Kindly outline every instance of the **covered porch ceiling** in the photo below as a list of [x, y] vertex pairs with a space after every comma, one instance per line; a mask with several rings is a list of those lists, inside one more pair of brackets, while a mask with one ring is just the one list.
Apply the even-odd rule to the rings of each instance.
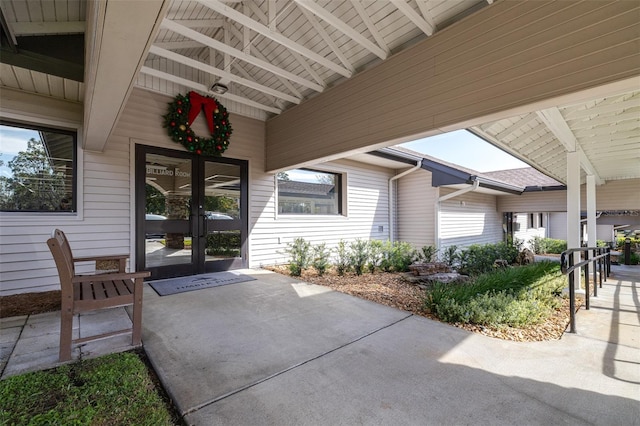
[[[16, 61], [3, 54], [0, 66], [0, 88], [80, 103], [84, 106], [84, 145], [86, 149], [102, 150], [132, 90], [136, 87], [172, 96], [194, 90], [221, 98], [231, 113], [268, 120], [335, 87], [463, 19], [493, 5], [493, 0], [382, 0], [376, 1], [296, 0], [149, 0], [142, 2], [67, 0], [1, 0], [3, 49], [24, 50], [29, 37], [85, 36], [84, 78], [79, 78], [77, 69], [72, 73], [60, 72], [59, 57], [52, 66], [42, 66], [33, 61]], [[558, 100], [554, 106], [520, 108], [519, 114], [469, 126], [471, 131], [557, 180], [566, 184], [565, 151], [579, 150], [583, 172], [595, 175], [598, 182], [616, 179], [640, 179], [640, 76]], [[211, 88], [216, 83], [229, 89], [226, 93], [214, 93]]]

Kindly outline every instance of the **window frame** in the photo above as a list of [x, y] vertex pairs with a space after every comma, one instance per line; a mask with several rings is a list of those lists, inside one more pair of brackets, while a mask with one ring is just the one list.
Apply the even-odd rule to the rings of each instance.
[[82, 167], [82, 158], [80, 144], [80, 126], [72, 127], [60, 126], [53, 122], [50, 122], [38, 124], [28, 121], [2, 116], [0, 119], [0, 125], [22, 129], [57, 133], [70, 136], [72, 139], [71, 162], [72, 160], [72, 201], [70, 210], [0, 210], [0, 216], [4, 220], [9, 220], [14, 219], [19, 220], [28, 219], [41, 220], [47, 216], [64, 217], [82, 218], [80, 210], [83, 197], [81, 191]]
[[319, 218], [328, 219], [339, 218], [343, 218], [347, 216], [347, 204], [346, 200], [347, 192], [347, 173], [340, 171], [326, 169], [320, 168], [298, 167], [293, 169], [285, 170], [284, 173], [294, 170], [301, 170], [323, 174], [329, 174], [334, 176], [336, 181], [334, 186], [337, 190], [337, 213], [323, 213], [319, 214], [311, 213], [280, 213], [280, 192], [278, 175], [274, 175], [275, 194], [275, 217], [296, 218], [304, 219]]

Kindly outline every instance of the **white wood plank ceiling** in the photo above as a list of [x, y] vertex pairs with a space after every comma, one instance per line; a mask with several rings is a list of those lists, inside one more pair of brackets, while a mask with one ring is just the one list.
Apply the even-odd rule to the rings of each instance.
[[566, 151], [579, 151], [582, 172], [582, 180], [584, 184], [586, 173], [594, 175], [598, 184], [608, 180], [635, 179], [640, 178], [640, 86], [638, 90], [615, 94], [575, 104], [548, 108], [473, 127], [472, 131], [561, 182], [566, 182]]
[[[134, 77], [135, 86], [173, 96], [195, 90], [221, 98], [231, 112], [265, 120], [384, 60], [398, 51], [440, 30], [465, 15], [490, 4], [491, 0], [172, 0], [138, 76]], [[639, 90], [602, 96], [575, 104], [558, 106], [476, 126], [471, 130], [561, 182], [566, 180], [565, 152], [574, 148], [580, 150], [583, 169], [596, 176], [598, 181], [640, 178], [640, 83]], [[56, 34], [72, 34], [84, 32], [88, 0], [0, 0], [2, 12], [13, 33], [20, 36]], [[85, 90], [83, 83], [1, 63], [0, 68], [0, 86], [77, 102], [83, 102]], [[225, 94], [215, 94], [209, 90], [216, 81], [230, 88]]]
[[148, 89], [173, 94], [195, 89], [206, 93], [216, 81], [230, 88], [226, 94], [215, 96], [232, 102], [235, 108], [247, 112], [258, 110], [263, 117], [279, 113], [382, 60], [411, 43], [428, 36], [474, 9], [489, 4], [479, 0], [314, 0], [261, 0], [239, 1], [203, 0], [188, 1], [174, 0], [150, 51], [137, 84]]

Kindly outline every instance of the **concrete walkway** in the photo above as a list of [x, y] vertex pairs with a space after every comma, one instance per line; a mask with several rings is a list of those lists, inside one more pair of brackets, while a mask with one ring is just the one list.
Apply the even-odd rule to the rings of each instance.
[[[615, 266], [611, 277], [591, 302], [591, 310], [581, 309], [577, 316], [577, 334], [567, 334], [559, 341], [527, 343], [507, 342], [467, 332], [447, 325], [265, 271], [246, 270], [258, 280], [159, 298], [151, 288], [145, 289], [143, 345], [166, 388], [190, 425], [289, 424], [301, 425], [408, 424], [565, 424], [640, 425], [640, 268]], [[3, 375], [13, 371], [17, 342]], [[2, 320], [3, 354], [5, 330]]]

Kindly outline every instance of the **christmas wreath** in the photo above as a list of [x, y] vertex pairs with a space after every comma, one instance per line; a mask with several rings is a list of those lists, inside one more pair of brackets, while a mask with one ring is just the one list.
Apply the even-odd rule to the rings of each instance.
[[[201, 95], [193, 91], [184, 96], [179, 94], [170, 104], [168, 112], [164, 117], [164, 125], [168, 130], [168, 134], [174, 142], [182, 144], [186, 149], [199, 155], [214, 156], [221, 156], [228, 147], [232, 129], [226, 108], [214, 98]], [[208, 126], [212, 137], [204, 137], [196, 135], [190, 127], [203, 108], [204, 110]]]

